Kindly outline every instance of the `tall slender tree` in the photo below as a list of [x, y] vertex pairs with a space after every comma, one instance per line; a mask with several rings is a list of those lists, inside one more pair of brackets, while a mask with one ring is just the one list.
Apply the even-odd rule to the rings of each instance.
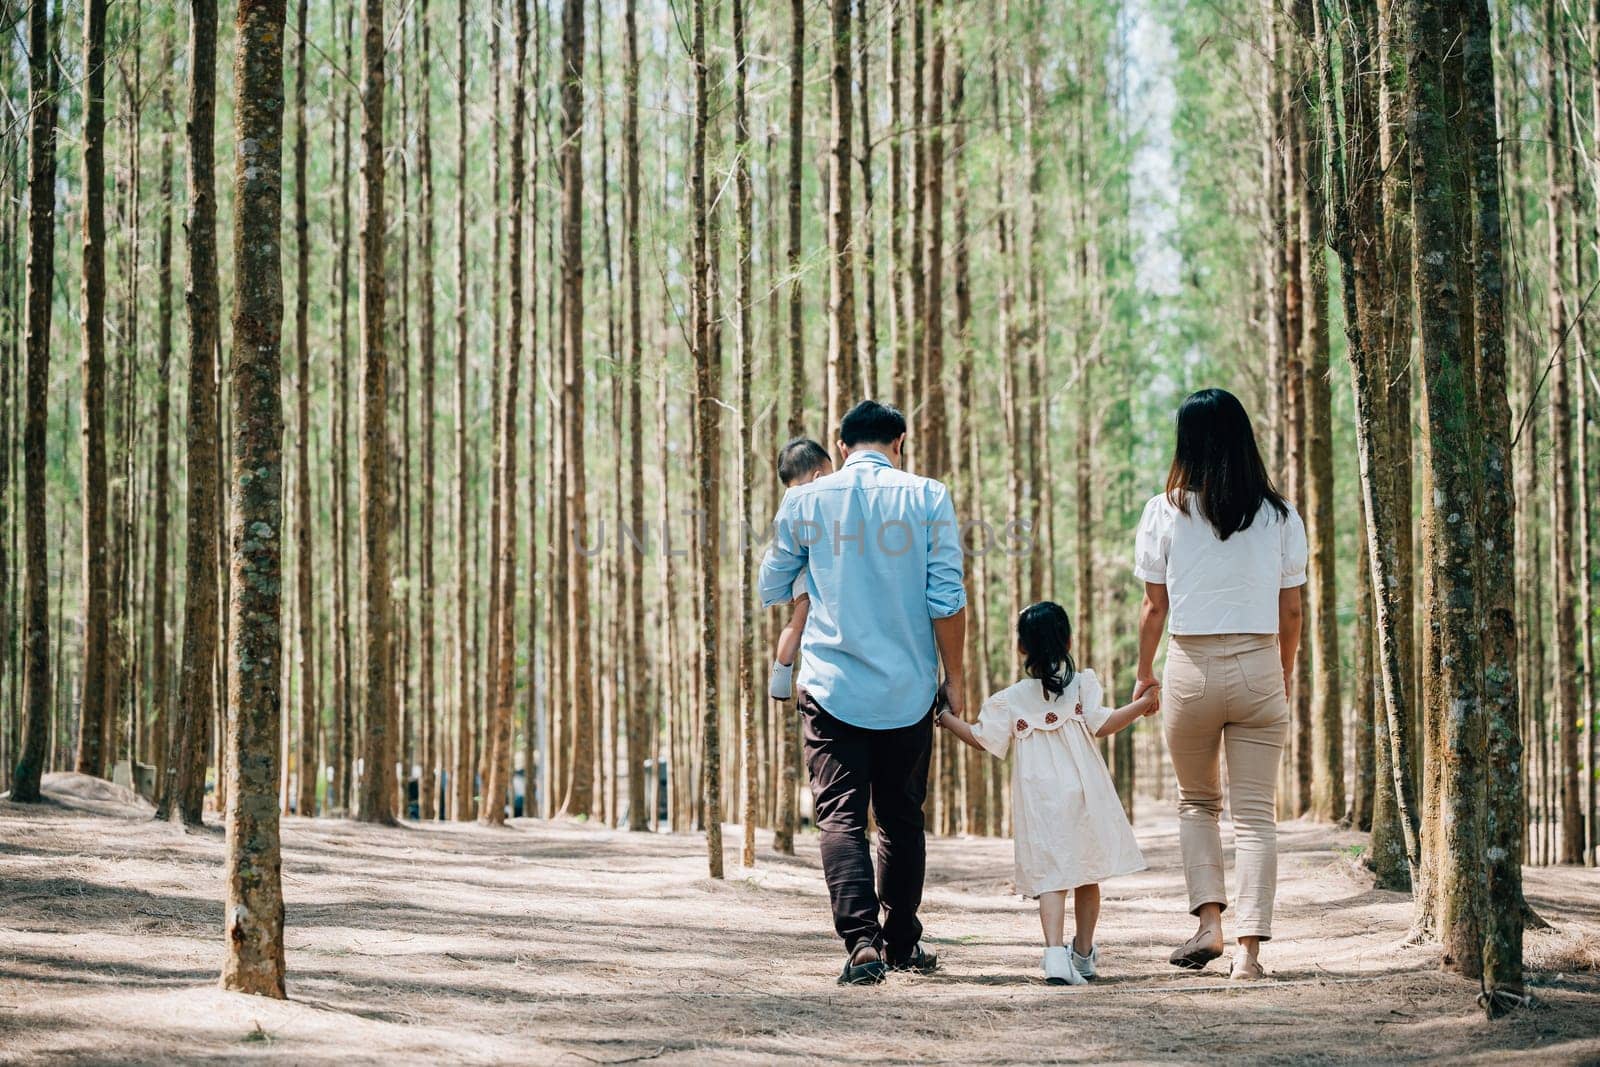
[[220, 343], [214, 168], [217, 14], [215, 0], [195, 0], [191, 14], [188, 54], [189, 79], [187, 176], [188, 194], [188, 248], [189, 374], [188, 379], [185, 610], [179, 701], [169, 737], [170, 764], [158, 814], [192, 827], [201, 823], [215, 686], [219, 609], [216, 576], [219, 554], [217, 531], [220, 502], [218, 347]]
[[1522, 886], [1523, 805], [1522, 748], [1516, 667], [1518, 643], [1514, 606], [1514, 518], [1516, 503], [1512, 482], [1511, 419], [1507, 392], [1499, 144], [1488, 0], [1463, 0], [1449, 26], [1462, 28], [1468, 159], [1471, 176], [1473, 312], [1481, 423], [1478, 465], [1482, 481], [1478, 570], [1482, 625], [1482, 685], [1487, 737], [1484, 859], [1487, 875], [1483, 954], [1484, 1008], [1491, 1019], [1523, 1003], [1523, 928], [1525, 907]]
[[[562, 194], [561, 229], [561, 285], [563, 425], [562, 448], [565, 471], [566, 526], [560, 533], [570, 546], [574, 537], [586, 537], [583, 321], [583, 260], [582, 237], [583, 203], [582, 135], [584, 99], [583, 0], [564, 0], [561, 81], [561, 140], [558, 160]], [[587, 560], [572, 552], [566, 587], [566, 619], [569, 625], [567, 672], [571, 722], [573, 728], [571, 777], [563, 808], [571, 815], [588, 815], [592, 810], [595, 722], [588, 619], [590, 614]]]
[[282, 320], [281, 240], [284, 0], [241, 0], [235, 22], [235, 226], [236, 299], [233, 317], [233, 479], [230, 564], [232, 570], [228, 694], [232, 773], [228, 775], [226, 952], [221, 981], [224, 989], [279, 998], [285, 997], [282, 884], [277, 795], [280, 710], [282, 483], [282, 411], [279, 364]]
[[706, 191], [707, 130], [709, 111], [705, 17], [705, 0], [693, 0], [691, 56], [694, 84], [694, 104], [689, 189], [693, 243], [692, 310], [691, 342], [695, 371], [695, 401], [697, 469], [697, 501], [700, 512], [698, 547], [702, 570], [699, 593], [699, 625], [701, 630], [699, 691], [703, 756], [700, 782], [710, 877], [723, 878], [721, 811], [719, 629], [720, 596], [718, 587], [720, 550], [716, 542], [718, 457], [720, 451], [719, 410], [715, 393], [716, 369], [713, 365], [710, 230]]
[[830, 76], [831, 113], [827, 221], [829, 262], [828, 340], [825, 431], [831, 437], [835, 434], [851, 389], [855, 388], [856, 344], [855, 278], [852, 257], [853, 216], [851, 207], [850, 146], [852, 131], [851, 50], [852, 25], [850, 0], [830, 0], [831, 57]]
[[[804, 431], [804, 364], [803, 295], [801, 285], [804, 85], [804, 35], [805, 23], [804, 0], [791, 0], [790, 76], [788, 109], [787, 210], [788, 332], [789, 385], [787, 403], [789, 437], [800, 436]], [[795, 716], [781, 715], [778, 747], [779, 783], [775, 820], [774, 849], [781, 854], [794, 855], [794, 835], [799, 825], [799, 776], [800, 746], [799, 724]]]
[[516, 456], [515, 437], [523, 330], [522, 314], [524, 293], [523, 250], [525, 173], [524, 140], [527, 117], [526, 73], [528, 21], [527, 0], [516, 0], [515, 9], [509, 224], [510, 305], [505, 348], [507, 354], [503, 409], [500, 420], [505, 440], [498, 451], [502, 526], [495, 580], [499, 588], [499, 615], [492, 628], [491, 639], [499, 643], [491, 724], [493, 734], [489, 744], [493, 753], [479, 820], [496, 825], [505, 823], [504, 798], [509, 795], [513, 762], [511, 749], [514, 688], [517, 533], [516, 512]]
[[365, 630], [363, 646], [366, 724], [358, 817], [363, 821], [385, 823], [394, 821], [395, 775], [395, 719], [389, 648], [392, 621], [389, 553], [390, 523], [387, 416], [388, 396], [388, 363], [385, 345], [385, 238], [384, 165], [385, 28], [383, 0], [365, 0], [363, 34], [364, 76], [362, 90], [363, 196], [361, 230], [362, 275], [360, 297], [362, 374], [361, 519]]
[[419, 346], [421, 386], [422, 488], [419, 564], [421, 572], [418, 609], [419, 691], [418, 721], [421, 774], [418, 793], [420, 818], [437, 818], [436, 788], [439, 780], [438, 705], [436, 698], [435, 637], [435, 597], [436, 581], [434, 549], [436, 514], [435, 437], [436, 345], [434, 181], [432, 138], [432, 47], [428, 0], [420, 0], [417, 12], [420, 37], [418, 53], [420, 84], [419, 91], [418, 166], [421, 186], [419, 214], [422, 284], [420, 288], [421, 316]]
[[317, 691], [318, 663], [314, 646], [313, 551], [310, 463], [310, 388], [311, 368], [309, 326], [309, 258], [307, 76], [308, 0], [298, 0], [297, 13], [294, 168], [295, 179], [294, 222], [296, 245], [295, 345], [296, 351], [296, 548], [297, 556], [296, 593], [300, 667], [300, 711], [297, 756], [297, 812], [302, 815], [313, 815], [316, 802], [317, 740]]
[[[1585, 837], [1579, 779], [1578, 734], [1581, 727], [1578, 694], [1575, 550], [1572, 536], [1577, 527], [1573, 455], [1571, 360], [1555, 356], [1549, 372], [1551, 395], [1549, 410], [1551, 438], [1551, 553], [1553, 613], [1554, 696], [1560, 748], [1559, 773], [1560, 841], [1558, 859], [1562, 864], [1582, 863]], [[1561, 42], [1566, 31], [1558, 0], [1545, 0], [1544, 58], [1546, 129], [1547, 210], [1549, 252], [1547, 290], [1549, 343], [1560, 351], [1569, 331], [1565, 280], [1567, 216], [1571, 209], [1564, 127], [1566, 87]]]
[[456, 469], [457, 485], [456, 518], [455, 640], [457, 661], [456, 723], [451, 774], [451, 818], [460, 822], [471, 818], [471, 676], [469, 656], [469, 550], [470, 541], [467, 408], [469, 338], [467, 316], [468, 299], [467, 128], [467, 74], [468, 0], [457, 0], [456, 104], [457, 132], [456, 215], [457, 245], [456, 250], [455, 359]]
[[84, 7], [83, 66], [83, 199], [82, 292], [83, 314], [82, 447], [83, 657], [76, 770], [99, 777], [106, 773], [105, 750], [108, 739], [107, 698], [110, 592], [106, 439], [104, 145], [106, 0], [86, 0]]
[[[739, 540], [743, 545], [745, 524], [750, 521], [755, 422], [752, 409], [752, 277], [753, 201], [749, 159], [750, 141], [747, 95], [748, 59], [746, 44], [746, 15], [743, 0], [732, 0], [732, 13], [735, 72], [734, 160], [737, 208], [736, 253], [736, 293], [737, 321], [735, 343], [739, 382], [737, 454]], [[755, 716], [760, 694], [753, 691], [755, 627], [750, 555], [742, 551], [738, 554], [740, 619], [737, 670], [737, 687], [742, 741], [740, 807], [744, 825], [742, 863], [746, 868], [755, 866], [759, 760]]]
[[[644, 531], [644, 492], [642, 402], [643, 359], [640, 262], [639, 60], [636, 0], [627, 0], [625, 12], [624, 219], [628, 297], [628, 420], [633, 429], [629, 449], [631, 525], [634, 531]], [[643, 552], [634, 550], [628, 554], [629, 584], [630, 690], [628, 708], [628, 792], [629, 830], [641, 831], [653, 827], [656, 806], [653, 800], [647, 812], [644, 775], [646, 754], [652, 752], [654, 731], [647, 712], [651, 691], [646, 679]]]
[[52, 28], [48, 0], [31, 0], [28, 12], [29, 37], [28, 244], [26, 271], [26, 360], [25, 411], [23, 424], [24, 502], [23, 718], [11, 798], [23, 802], [39, 802], [41, 777], [49, 758], [51, 691], [48, 570], [46, 542], [46, 442], [54, 262], [57, 102], [55, 92], [59, 76], [52, 52]]
[[153, 578], [150, 599], [150, 697], [154, 710], [155, 761], [158, 789], [164, 781], [171, 754], [169, 743], [174, 710], [169, 693], [169, 650], [167, 637], [170, 557], [170, 474], [169, 451], [171, 414], [172, 324], [173, 317], [172, 272], [173, 133], [170, 127], [173, 117], [169, 72], [173, 64], [173, 44], [169, 36], [162, 50], [161, 114], [164, 127], [161, 137], [158, 195], [160, 216], [157, 240], [157, 396], [154, 457], [152, 461], [155, 500], [150, 569]]

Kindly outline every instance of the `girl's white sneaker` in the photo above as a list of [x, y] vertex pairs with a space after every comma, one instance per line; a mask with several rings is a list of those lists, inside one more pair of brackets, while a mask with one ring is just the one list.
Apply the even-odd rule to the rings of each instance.
[[1078, 954], [1075, 949], [1071, 949], [1070, 962], [1075, 971], [1085, 979], [1093, 979], [1097, 976], [1098, 946], [1092, 944], [1090, 953], [1086, 956]]
[[1053, 946], [1045, 948], [1042, 964], [1046, 982], [1052, 985], [1086, 985], [1086, 979], [1074, 968], [1069, 949], [1064, 946]]

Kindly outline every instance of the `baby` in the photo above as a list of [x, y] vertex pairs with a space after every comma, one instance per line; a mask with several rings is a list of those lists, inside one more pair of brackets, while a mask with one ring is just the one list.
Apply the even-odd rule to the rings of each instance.
[[[806, 584], [806, 574], [803, 570], [795, 580], [792, 591], [792, 612], [789, 622], [780, 633], [769, 680], [769, 693], [773, 699], [784, 701], [794, 698], [793, 672], [808, 614], [809, 600]], [[833, 463], [826, 449], [819, 443], [808, 438], [794, 438], [784, 445], [778, 454], [778, 474], [786, 489], [805, 484], [833, 471]]]

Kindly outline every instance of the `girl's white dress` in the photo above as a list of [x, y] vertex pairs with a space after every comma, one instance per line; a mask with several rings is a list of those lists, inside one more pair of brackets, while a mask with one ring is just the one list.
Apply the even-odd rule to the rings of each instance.
[[1103, 700], [1103, 688], [1092, 672], [1079, 671], [1060, 697], [1047, 699], [1038, 679], [1028, 678], [990, 696], [983, 705], [973, 731], [983, 747], [1003, 760], [1014, 741], [1016, 750], [1012, 760], [1012, 805], [1015, 843], [1016, 891], [1025, 896], [1074, 888], [1145, 869], [1145, 863], [1093, 735], [1111, 715]]

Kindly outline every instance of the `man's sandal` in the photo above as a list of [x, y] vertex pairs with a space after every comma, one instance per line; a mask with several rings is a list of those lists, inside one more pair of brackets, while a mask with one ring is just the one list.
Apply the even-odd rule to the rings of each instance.
[[838, 981], [841, 985], [861, 985], [882, 983], [887, 975], [888, 967], [884, 960], [882, 950], [870, 942], [862, 942], [850, 951]]
[[936, 954], [926, 951], [919, 941], [904, 960], [891, 964], [891, 969], [898, 971], [914, 971], [923, 975], [932, 975], [938, 968], [938, 958]]

